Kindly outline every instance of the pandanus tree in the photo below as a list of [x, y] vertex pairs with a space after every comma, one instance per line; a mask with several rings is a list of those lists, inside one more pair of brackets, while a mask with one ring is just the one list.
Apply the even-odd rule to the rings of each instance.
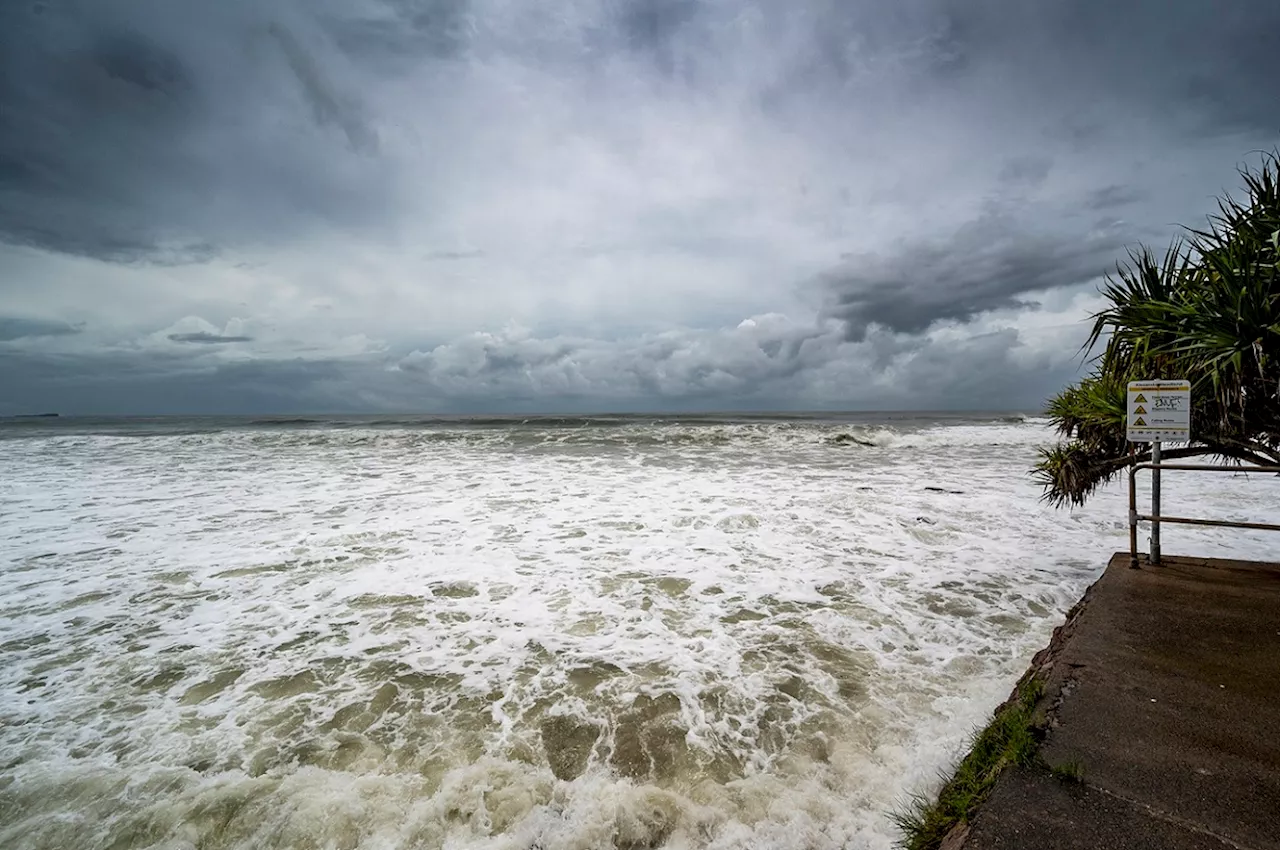
[[1106, 306], [1093, 316], [1092, 330], [1082, 350], [1093, 357], [1091, 373], [1050, 400], [1046, 410], [1064, 441], [1043, 450], [1033, 473], [1045, 489], [1044, 498], [1055, 505], [1078, 505], [1130, 464], [1150, 460], [1149, 446], [1132, 447], [1125, 440], [1126, 390], [1129, 380], [1184, 379], [1192, 384], [1192, 443], [1165, 449], [1164, 459], [1206, 455], [1243, 463], [1280, 466], [1280, 284], [1277, 277], [1277, 256], [1280, 252], [1280, 153], [1264, 155], [1260, 166], [1241, 169], [1245, 196], [1224, 195], [1203, 229], [1187, 229], [1161, 257], [1144, 248], [1134, 251], [1101, 288]]

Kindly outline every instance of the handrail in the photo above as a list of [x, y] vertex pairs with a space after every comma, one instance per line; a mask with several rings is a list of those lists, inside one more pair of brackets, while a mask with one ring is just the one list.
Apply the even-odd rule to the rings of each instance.
[[[1181, 471], [1280, 473], [1280, 466], [1261, 466], [1160, 463], [1157, 456], [1157, 461], [1134, 464], [1129, 469], [1129, 514], [1130, 564], [1132, 568], [1138, 568], [1137, 539], [1138, 521], [1149, 521], [1152, 525], [1152, 542], [1150, 562], [1155, 565], [1160, 565], [1159, 526], [1161, 522], [1272, 531], [1280, 531], [1280, 524], [1164, 516], [1160, 515], [1159, 496], [1159, 474], [1161, 470]], [[1138, 514], [1136, 499], [1136, 474], [1143, 469], [1153, 470], [1153, 514]]]

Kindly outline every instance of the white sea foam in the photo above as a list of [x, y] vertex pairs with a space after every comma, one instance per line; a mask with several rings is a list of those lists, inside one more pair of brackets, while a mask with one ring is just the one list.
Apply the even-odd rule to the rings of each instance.
[[[630, 424], [601, 428], [247, 429], [145, 436], [41, 433], [0, 441], [0, 573], [0, 847], [52, 847], [887, 848], [893, 837], [887, 814], [912, 791], [928, 788], [1113, 552], [1127, 545], [1121, 487], [1106, 489], [1083, 511], [1046, 508], [1026, 471], [1049, 432], [1033, 420], [880, 427], [823, 423]], [[1265, 518], [1276, 503], [1278, 479], [1262, 476], [1169, 477], [1165, 498], [1182, 513]], [[1265, 536], [1178, 527], [1165, 532], [1167, 552], [1265, 557]]]

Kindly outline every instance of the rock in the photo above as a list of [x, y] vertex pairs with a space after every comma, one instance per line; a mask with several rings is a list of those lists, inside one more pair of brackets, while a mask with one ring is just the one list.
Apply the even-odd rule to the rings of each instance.
[[835, 445], [854, 445], [866, 447], [876, 447], [877, 445], [874, 441], [847, 433], [840, 433], [829, 439], [829, 442]]
[[939, 850], [961, 850], [970, 832], [970, 826], [966, 823], [960, 823], [950, 830], [939, 846]]
[[597, 724], [586, 722], [567, 716], [553, 716], [542, 720], [541, 727], [543, 745], [552, 772], [558, 779], [568, 781], [580, 775], [585, 769], [593, 749], [600, 736], [600, 728]]

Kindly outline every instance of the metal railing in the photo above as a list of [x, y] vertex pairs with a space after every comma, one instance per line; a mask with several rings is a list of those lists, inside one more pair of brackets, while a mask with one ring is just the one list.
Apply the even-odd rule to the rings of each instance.
[[[1280, 531], [1280, 524], [1167, 516], [1160, 515], [1160, 475], [1163, 470], [1179, 471], [1280, 473], [1280, 466], [1211, 465], [1160, 463], [1159, 444], [1153, 444], [1152, 462], [1135, 464], [1129, 468], [1129, 534], [1131, 567], [1138, 568], [1138, 523], [1145, 520], [1151, 523], [1151, 535], [1149, 563], [1158, 566], [1161, 562], [1160, 539], [1160, 523], [1169, 523], [1275, 531]], [[1139, 514], [1137, 510], [1136, 475], [1142, 469], [1152, 470], [1152, 505], [1151, 514]]]

